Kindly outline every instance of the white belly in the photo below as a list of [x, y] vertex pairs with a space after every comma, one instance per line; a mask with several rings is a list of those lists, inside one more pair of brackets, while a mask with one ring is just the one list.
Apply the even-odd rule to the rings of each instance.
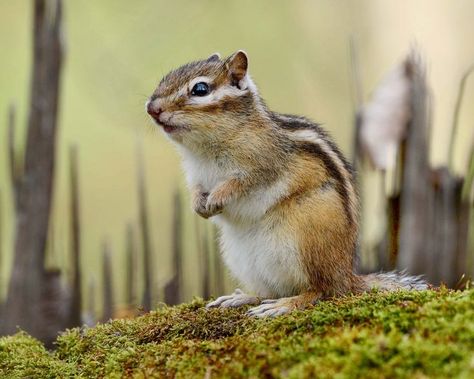
[[[221, 228], [221, 242], [224, 260], [230, 270], [246, 289], [262, 297], [280, 297], [296, 295], [306, 288], [307, 282], [303, 274], [304, 271], [299, 261], [299, 256], [293, 236], [277, 228], [278, 223], [272, 222], [271, 208], [285, 196], [288, 188], [288, 178], [282, 178], [264, 188], [259, 188], [249, 191], [244, 198], [236, 199], [226, 206], [222, 214], [210, 218]], [[232, 174], [232, 170], [223, 168], [206, 159], [200, 159], [183, 149], [184, 167], [188, 183], [192, 186], [199, 184], [207, 191], [212, 191], [216, 185], [229, 178]]]
[[221, 241], [224, 260], [234, 276], [241, 282], [246, 289], [262, 297], [282, 297], [295, 295], [301, 292], [306, 286], [306, 278], [302, 275], [303, 271], [296, 248], [295, 243], [290, 236], [284, 236], [274, 229], [269, 227], [270, 223], [264, 220], [244, 225], [236, 225], [228, 222], [224, 216], [216, 216], [214, 221], [221, 227]]

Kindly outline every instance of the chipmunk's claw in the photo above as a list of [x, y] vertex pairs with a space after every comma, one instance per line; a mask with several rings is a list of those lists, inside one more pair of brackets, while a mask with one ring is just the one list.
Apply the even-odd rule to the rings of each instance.
[[261, 305], [250, 309], [247, 313], [248, 315], [258, 317], [275, 317], [289, 313], [294, 310], [299, 309], [301, 310], [313, 305], [321, 298], [319, 293], [310, 291], [296, 296], [276, 299], [268, 299], [261, 302]]
[[279, 299], [266, 299], [262, 301], [261, 304], [273, 304], [277, 302], [278, 302]]
[[250, 309], [247, 313], [247, 315], [261, 318], [266, 317], [274, 317], [286, 314], [290, 312], [291, 308], [287, 305], [281, 304], [277, 301], [275, 301], [270, 303], [270, 302], [262, 304], [256, 307]]
[[204, 206], [204, 213], [205, 213], [210, 217], [222, 213], [223, 209], [223, 202], [221, 198], [217, 195], [214, 193], [212, 193], [207, 196], [206, 202]]
[[206, 305], [206, 308], [221, 307], [225, 308], [232, 307], [238, 307], [244, 305], [255, 305], [260, 303], [260, 299], [258, 297], [246, 294], [242, 291], [240, 289], [236, 289], [231, 295], [222, 296], [211, 302]]
[[248, 315], [261, 318], [264, 317], [274, 317], [286, 314], [297, 308], [296, 304], [296, 300], [298, 300], [300, 296], [294, 296], [296, 297], [291, 297], [275, 299], [269, 299], [262, 301], [261, 305], [250, 309], [247, 313]]

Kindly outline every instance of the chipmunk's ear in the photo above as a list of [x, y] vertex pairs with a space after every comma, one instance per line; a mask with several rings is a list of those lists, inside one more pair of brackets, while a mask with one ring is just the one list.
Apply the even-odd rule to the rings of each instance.
[[247, 55], [243, 50], [239, 50], [227, 59], [226, 65], [233, 85], [235, 85], [242, 90], [247, 88], [247, 80], [248, 59]]
[[207, 62], [218, 61], [221, 59], [221, 55], [217, 52], [213, 54], [207, 58]]

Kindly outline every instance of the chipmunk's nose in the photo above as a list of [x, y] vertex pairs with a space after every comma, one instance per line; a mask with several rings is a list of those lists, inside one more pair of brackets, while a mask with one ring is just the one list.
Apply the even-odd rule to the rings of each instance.
[[148, 114], [156, 120], [159, 121], [159, 117], [160, 115], [163, 111], [161, 107], [157, 107], [153, 105], [153, 101], [149, 101], [147, 104], [146, 109]]

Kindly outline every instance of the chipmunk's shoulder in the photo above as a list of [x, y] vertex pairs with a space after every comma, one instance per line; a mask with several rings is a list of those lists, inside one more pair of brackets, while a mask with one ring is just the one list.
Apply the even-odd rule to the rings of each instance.
[[271, 117], [272, 121], [276, 123], [280, 128], [291, 131], [296, 130], [308, 129], [320, 133], [325, 134], [325, 133], [321, 126], [317, 123], [313, 121], [306, 117], [297, 115], [289, 114], [284, 114], [275, 112], [271, 112]]
[[[353, 172], [353, 168], [332, 138], [330, 134], [318, 123], [311, 120], [307, 117], [289, 114], [283, 114], [272, 112], [271, 117], [272, 121], [281, 129], [286, 132], [286, 134], [290, 139], [298, 141], [303, 149], [307, 151], [312, 151], [320, 155], [326, 152], [326, 154], [332, 153], [340, 162], [345, 170], [347, 170], [352, 176]], [[317, 148], [322, 146], [323, 152]]]

